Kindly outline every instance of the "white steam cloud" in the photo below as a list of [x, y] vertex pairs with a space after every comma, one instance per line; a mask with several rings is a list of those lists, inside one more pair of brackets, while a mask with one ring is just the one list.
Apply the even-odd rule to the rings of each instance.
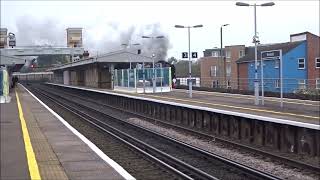
[[[154, 53], [157, 60], [166, 60], [167, 52], [170, 47], [170, 43], [168, 35], [161, 29], [161, 25], [158, 23], [139, 26], [130, 26], [128, 27], [116, 22], [109, 22], [107, 23], [100, 23], [99, 25], [91, 26], [83, 25], [83, 44], [85, 49], [89, 51], [91, 55], [93, 55], [119, 50], [125, 48], [120, 44], [130, 44], [139, 43], [140, 45], [129, 49], [136, 52], [137, 49], [141, 49], [143, 55], [150, 56]], [[15, 32], [17, 41], [17, 46], [66, 46], [66, 29], [69, 27], [80, 27], [78, 26], [68, 26], [59, 24], [59, 21], [52, 19], [39, 19], [27, 16], [23, 16], [16, 21], [17, 32]], [[142, 39], [142, 35], [151, 37], [158, 36], [165, 36], [161, 39]]]

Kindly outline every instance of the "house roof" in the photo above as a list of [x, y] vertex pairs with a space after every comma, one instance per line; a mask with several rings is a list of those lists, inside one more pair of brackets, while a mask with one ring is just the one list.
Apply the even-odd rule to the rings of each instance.
[[[258, 51], [257, 55], [258, 55], [257, 59], [260, 60], [261, 58], [261, 53], [262, 51], [266, 51], [277, 50], [282, 49], [283, 56], [285, 54], [299, 45], [305, 41], [298, 41], [296, 42], [289, 42], [272, 44], [258, 45]], [[254, 61], [255, 57], [255, 47], [251, 46], [246, 48], [245, 53], [246, 55], [241, 58], [240, 57], [237, 61], [237, 63], [241, 63]]]

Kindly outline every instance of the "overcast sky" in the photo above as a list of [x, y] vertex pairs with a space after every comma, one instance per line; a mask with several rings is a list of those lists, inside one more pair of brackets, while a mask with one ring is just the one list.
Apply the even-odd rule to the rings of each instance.
[[[188, 42], [187, 29], [178, 29], [174, 28], [174, 24], [189, 25], [203, 24], [204, 28], [191, 29], [191, 51], [196, 51], [203, 55], [202, 51], [207, 48], [220, 47], [220, 26], [227, 23], [231, 25], [223, 28], [223, 45], [236, 45], [243, 44], [249, 46], [253, 45], [252, 40], [254, 31], [253, 18], [253, 7], [241, 7], [235, 6], [235, 1], [155, 1], [99, 1], [95, 2], [83, 1], [77, 1], [65, 2], [61, 1], [53, 2], [47, 1], [43, 2], [39, 1], [1, 1], [1, 27], [6, 27], [11, 32], [16, 33], [17, 39], [20, 40], [20, 45], [26, 45], [34, 43], [33, 39], [37, 39], [41, 43], [56, 40], [55, 44], [65, 45], [65, 29], [69, 27], [80, 27], [84, 28], [84, 46], [89, 49], [96, 50], [100, 53], [116, 49], [123, 42], [116, 42], [121, 40], [122, 33], [135, 26], [134, 33], [130, 34], [132, 41], [144, 43], [138, 35], [144, 34], [165, 35], [169, 43], [168, 50], [168, 57], [173, 56], [177, 58], [181, 58], [181, 52], [188, 50]], [[261, 43], [270, 43], [285, 42], [289, 41], [290, 34], [308, 31], [319, 36], [319, 1], [274, 1], [276, 6], [270, 7], [257, 7], [257, 26]], [[269, 1], [243, 1], [251, 4], [255, 2], [259, 4]], [[158, 30], [150, 30], [150, 26], [157, 29]]]

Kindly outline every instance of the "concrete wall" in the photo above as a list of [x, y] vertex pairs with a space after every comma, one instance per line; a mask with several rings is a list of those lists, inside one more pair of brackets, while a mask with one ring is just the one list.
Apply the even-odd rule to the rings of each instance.
[[99, 81], [98, 85], [100, 89], [101, 88], [111, 89], [111, 74], [109, 70], [109, 68], [101, 68], [101, 66], [98, 70], [98, 78], [99, 76], [98, 83]]
[[77, 75], [75, 70], [70, 70], [70, 85], [78, 85], [77, 79]]
[[53, 77], [53, 81], [54, 83], [63, 84], [63, 71], [54, 71]]
[[91, 64], [86, 66], [88, 67], [85, 69], [84, 76], [84, 85], [90, 87], [98, 87], [98, 73], [97, 64]]
[[70, 84], [70, 74], [68, 70], [64, 71], [63, 72], [63, 84], [68, 85]]

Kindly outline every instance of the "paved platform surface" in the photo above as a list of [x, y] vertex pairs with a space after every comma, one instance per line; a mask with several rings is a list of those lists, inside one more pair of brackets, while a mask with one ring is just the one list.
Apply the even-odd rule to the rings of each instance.
[[[126, 179], [104, 160], [83, 141], [71, 131], [55, 116], [51, 113], [25, 90], [21, 85], [16, 90], [18, 95], [24, 116], [25, 122], [32, 146], [41, 179], [57, 179], [61, 180], [68, 179], [90, 179], [94, 180], [111, 179]], [[12, 99], [11, 103], [5, 104], [1, 104], [1, 179], [12, 179], [16, 180], [23, 179], [30, 179], [34, 167], [30, 169], [30, 160], [25, 147], [26, 141], [24, 141], [22, 130], [23, 125], [22, 121], [20, 122], [16, 96], [13, 91], [11, 94]]]
[[175, 89], [171, 92], [167, 93], [145, 94], [141, 94], [131, 93], [123, 91], [116, 91], [105, 89], [96, 88], [79, 86], [74, 86], [77, 87], [99, 90], [115, 93], [128, 95], [148, 98], [174, 102], [202, 107], [205, 107], [217, 109], [243, 113], [275, 118], [287, 120], [291, 121], [295, 121], [319, 125], [320, 123], [319, 113], [320, 109], [320, 101], [315, 101], [292, 99], [284, 99], [284, 106], [282, 109], [280, 106], [280, 98], [266, 97], [264, 106], [261, 105], [257, 106], [253, 104], [254, 102], [253, 96], [247, 95], [232, 94], [213, 92], [193, 91], [193, 98], [189, 98], [189, 94], [187, 90]]

